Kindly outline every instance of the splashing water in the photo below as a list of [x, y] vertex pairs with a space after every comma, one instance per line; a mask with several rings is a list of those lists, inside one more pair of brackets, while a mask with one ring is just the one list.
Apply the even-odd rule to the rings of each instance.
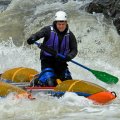
[[[116, 76], [120, 78], [120, 63], [119, 61], [120, 57], [119, 53], [120, 49], [120, 38], [111, 22], [110, 26], [105, 20], [103, 14], [95, 14], [95, 13], [91, 15], [85, 12], [81, 7], [84, 7], [85, 4], [91, 2], [88, 0], [70, 0], [64, 4], [59, 0], [52, 0], [54, 1], [46, 0], [27, 0], [23, 1], [19, 0], [11, 0], [11, 2], [6, 9], [0, 13], [0, 73], [2, 73], [6, 70], [16, 67], [29, 67], [35, 69], [39, 71], [41, 67], [39, 57], [39, 49], [35, 45], [28, 47], [26, 44], [26, 39], [32, 34], [36, 32], [46, 25], [52, 24], [54, 13], [59, 10], [63, 10], [68, 13], [69, 18], [68, 22], [71, 30], [75, 35], [77, 39], [79, 52], [75, 60], [76, 61], [91, 68], [102, 71], [105, 71]], [[80, 79], [92, 82], [102, 86], [108, 89], [117, 93], [117, 99], [110, 104], [102, 106], [100, 105], [95, 105], [89, 100], [83, 97], [78, 96], [75, 94], [66, 93], [63, 97], [59, 99], [46, 95], [38, 93], [34, 96], [38, 99], [31, 101], [25, 99], [12, 99], [12, 93], [5, 98], [0, 98], [0, 119], [7, 120], [70, 120], [77, 120], [81, 119], [83, 120], [87, 119], [94, 120], [92, 119], [104, 120], [118, 120], [120, 116], [119, 113], [120, 97], [120, 82], [115, 85], [107, 85], [94, 77], [91, 73], [69, 62], [69, 67], [71, 72], [74, 79]]]

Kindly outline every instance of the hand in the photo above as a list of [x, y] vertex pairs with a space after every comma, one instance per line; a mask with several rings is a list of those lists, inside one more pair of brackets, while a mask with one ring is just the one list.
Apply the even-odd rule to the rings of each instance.
[[29, 45], [34, 44], [35, 40], [34, 37], [30, 37], [27, 41], [27, 42]]
[[57, 60], [63, 62], [67, 62], [71, 60], [71, 58], [68, 54], [67, 56], [64, 57], [66, 58], [64, 58], [60, 56], [56, 56]]
[[67, 61], [65, 62], [71, 61], [71, 57], [68, 55], [67, 55], [64, 60]]

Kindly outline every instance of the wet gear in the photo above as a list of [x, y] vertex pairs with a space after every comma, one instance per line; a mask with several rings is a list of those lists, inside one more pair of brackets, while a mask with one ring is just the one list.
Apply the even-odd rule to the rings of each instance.
[[34, 44], [35, 40], [34, 36], [31, 36], [27, 41], [27, 42], [29, 45]]
[[[53, 69], [51, 68], [45, 68], [40, 74], [38, 80], [39, 78], [39, 81], [43, 84], [48, 84], [48, 86], [52, 86], [50, 85], [54, 86], [55, 80], [55, 74]], [[52, 79], [52, 80], [51, 81], [51, 79]]]
[[[69, 43], [69, 29], [67, 32], [64, 36], [62, 42], [61, 40], [61, 45], [59, 45], [59, 41], [58, 36], [54, 29], [53, 30], [53, 26], [50, 26], [51, 30], [50, 36], [49, 40], [44, 44], [50, 48], [53, 48], [56, 52], [61, 54], [65, 56], [70, 52]], [[44, 55], [47, 56], [52, 56], [52, 55], [44, 51]]]
[[58, 55], [57, 57], [56, 55], [56, 58], [58, 61], [67, 62], [71, 61], [72, 58], [70, 57], [72, 56], [66, 55], [65, 58], [63, 58]]
[[[46, 43], [50, 37], [51, 31], [51, 30], [50, 26], [48, 26], [41, 29], [41, 30], [31, 36], [27, 41], [27, 42], [32, 41], [32, 43], [36, 41], [43, 37], [44, 37], [43, 44], [47, 44]], [[72, 59], [75, 57], [78, 51], [77, 48], [77, 42], [75, 37], [73, 33], [69, 30], [69, 46], [70, 52], [68, 54], [71, 58]], [[53, 27], [56, 32], [58, 37], [59, 45], [60, 46], [64, 36], [67, 32], [68, 30], [68, 25], [67, 28], [64, 30], [66, 31], [61, 32], [60, 33], [56, 27], [56, 22], [53, 22]], [[40, 59], [44, 58], [45, 57], [47, 56], [44, 56], [43, 52], [41, 49]], [[35, 40], [35, 41], [32, 40], [33, 37]]]
[[63, 73], [59, 73], [59, 70], [57, 74], [57, 72], [53, 72], [55, 71], [51, 68], [47, 68], [45, 69], [41, 72], [41, 73], [36, 75], [32, 81], [30, 82], [30, 86], [56, 86], [57, 84], [56, 79], [60, 79], [61, 81], [68, 80], [72, 79], [70, 71], [67, 69], [62, 72]]
[[[48, 26], [45, 27], [41, 29], [41, 30], [34, 34], [27, 40], [29, 42], [33, 37], [35, 41], [39, 40], [39, 39], [44, 37], [43, 43], [42, 47], [44, 47], [44, 45], [46, 45], [50, 48], [53, 49], [59, 53], [60, 52], [67, 57], [63, 60], [60, 60], [60, 59], [53, 55], [53, 56], [41, 49], [40, 57], [41, 61], [41, 69], [42, 71], [47, 68], [52, 68], [54, 71], [55, 76], [57, 79], [61, 79], [64, 80], [70, 78], [68, 79], [72, 79], [71, 74], [66, 79], [64, 72], [67, 68], [68, 70], [68, 66], [67, 61], [69, 61], [74, 58], [77, 54], [78, 50], [77, 49], [77, 42], [75, 37], [73, 33], [69, 30], [68, 25], [67, 25], [66, 29], [62, 32], [59, 31], [56, 26], [56, 20], [55, 22], [54, 20], [53, 25]], [[52, 86], [56, 84], [54, 77], [47, 77], [48, 79], [46, 84], [52, 84], [49, 86]], [[53, 30], [51, 31], [51, 26], [53, 27]], [[51, 38], [51, 33], [52, 31], [52, 36]], [[55, 38], [53, 37], [54, 35], [55, 37]], [[67, 72], [69, 73], [71, 72]]]
[[61, 75], [59, 75], [59, 79], [63, 81], [66, 80], [71, 80], [72, 78], [70, 71], [67, 69], [63, 71]]

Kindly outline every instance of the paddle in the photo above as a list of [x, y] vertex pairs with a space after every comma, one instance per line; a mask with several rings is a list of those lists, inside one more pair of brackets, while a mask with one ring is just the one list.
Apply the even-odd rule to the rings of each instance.
[[[73, 60], [69, 61], [89, 71], [97, 78], [102, 81], [108, 84], [116, 84], [118, 82], [118, 78], [105, 72], [94, 70], [91, 69]], [[57, 51], [55, 51], [55, 50], [44, 45], [40, 43], [36, 42], [35, 43], [38, 47], [46, 52], [47, 52], [53, 55], [54, 56], [58, 56], [64, 59], [66, 57], [61, 54], [57, 53]]]

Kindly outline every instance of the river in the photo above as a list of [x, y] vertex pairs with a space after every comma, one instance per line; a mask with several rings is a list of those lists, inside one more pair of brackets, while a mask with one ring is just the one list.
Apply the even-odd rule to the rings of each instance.
[[[119, 78], [120, 78], [120, 53], [119, 55], [120, 47], [120, 37], [117, 32], [114, 26], [110, 20], [106, 20], [102, 14], [90, 14], [84, 11], [84, 6], [91, 1], [89, 0], [70, 0], [64, 3], [60, 0], [23, 0], [3, 0], [6, 1], [10, 1], [4, 4], [0, 4], [0, 73], [2, 73], [6, 70], [16, 67], [29, 67], [40, 71], [39, 49], [34, 45], [30, 46], [26, 45], [26, 41], [29, 36], [39, 30], [44, 26], [52, 24], [54, 17], [55, 12], [59, 10], [64, 10], [68, 15], [68, 20], [69, 26], [71, 30], [75, 35], [77, 39], [79, 52], [77, 56], [74, 60], [88, 67], [93, 69], [107, 72]], [[120, 82], [114, 85], [108, 85], [97, 79], [89, 72], [79, 66], [69, 62], [69, 67], [71, 72], [74, 79], [80, 79], [92, 82], [106, 88], [111, 91], [116, 91], [117, 97], [113, 102], [106, 105], [95, 105], [89, 100], [83, 97], [78, 96], [74, 94], [66, 93], [63, 97], [59, 99], [46, 95], [38, 93], [34, 96], [38, 99], [32, 101], [25, 99], [13, 99], [13, 94], [8, 95], [6, 98], [0, 98], [0, 120], [81, 120], [79, 119], [86, 120], [119, 120], [120, 116], [120, 111], [119, 107], [120, 103]]]

